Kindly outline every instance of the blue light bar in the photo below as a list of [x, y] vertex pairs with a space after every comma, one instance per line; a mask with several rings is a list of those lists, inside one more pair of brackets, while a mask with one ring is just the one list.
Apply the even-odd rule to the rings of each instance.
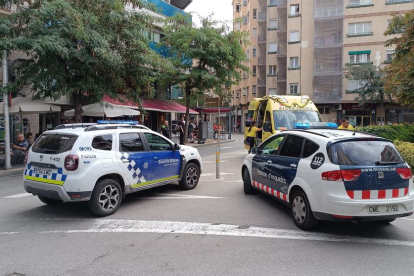
[[124, 124], [133, 125], [137, 125], [139, 124], [138, 121], [128, 121], [112, 120], [114, 121], [110, 120], [98, 120], [97, 123], [100, 124]]
[[330, 122], [325, 122], [327, 123], [322, 122], [319, 122], [315, 123], [297, 123], [294, 125], [294, 129], [313, 129], [317, 128], [324, 129], [337, 129], [338, 127], [336, 123]]
[[294, 125], [294, 129], [306, 129], [310, 127], [310, 124], [308, 123], [297, 123]]

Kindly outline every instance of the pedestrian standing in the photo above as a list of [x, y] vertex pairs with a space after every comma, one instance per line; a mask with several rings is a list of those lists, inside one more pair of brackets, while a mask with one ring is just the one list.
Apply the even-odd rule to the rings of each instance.
[[338, 129], [343, 130], [354, 130], [353, 126], [350, 124], [349, 123], [349, 118], [345, 118], [342, 123], [341, 126], [338, 127]]
[[171, 131], [169, 127], [169, 123], [166, 119], [164, 122], [164, 125], [161, 126], [161, 130], [160, 133], [165, 137], [169, 139], [173, 138], [172, 137]]
[[185, 137], [184, 134], [185, 123], [184, 116], [183, 116], [180, 121], [179, 124], [180, 141], [180, 145], [185, 145], [184, 140]]
[[254, 147], [256, 135], [257, 132], [262, 130], [262, 128], [259, 128], [255, 126], [256, 122], [254, 121], [252, 121], [250, 127], [249, 127], [247, 136], [246, 140], [249, 144], [250, 145], [249, 152], [250, 153], [252, 148]]

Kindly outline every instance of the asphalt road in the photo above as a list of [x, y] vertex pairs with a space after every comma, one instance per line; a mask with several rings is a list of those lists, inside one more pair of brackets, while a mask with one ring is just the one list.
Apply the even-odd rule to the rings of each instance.
[[295, 227], [287, 207], [263, 194], [247, 195], [243, 193], [240, 170], [245, 153], [241, 140], [222, 145], [222, 180], [215, 180], [215, 146], [199, 147], [204, 163], [204, 171], [198, 187], [191, 191], [181, 191], [175, 184], [127, 196], [117, 213], [108, 218], [96, 218], [89, 212], [85, 203], [54, 206], [46, 206], [35, 197], [24, 193], [21, 176], [0, 177], [0, 275], [22, 274], [29, 275], [268, 275], [414, 275], [414, 217], [399, 219], [388, 225], [369, 223], [359, 224], [322, 222], [313, 232], [304, 232]]

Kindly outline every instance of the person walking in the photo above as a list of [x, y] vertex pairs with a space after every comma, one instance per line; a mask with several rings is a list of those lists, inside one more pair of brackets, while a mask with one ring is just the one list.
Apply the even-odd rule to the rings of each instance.
[[344, 119], [342, 123], [338, 128], [338, 129], [343, 130], [354, 130], [354, 127], [350, 124], [349, 123], [349, 119], [348, 117]]
[[173, 138], [172, 137], [171, 131], [169, 127], [169, 123], [166, 119], [164, 122], [164, 125], [161, 126], [161, 130], [160, 133], [165, 137], [169, 139]]
[[185, 137], [184, 134], [185, 123], [184, 116], [183, 116], [180, 121], [179, 124], [180, 141], [180, 145], [185, 145], [184, 140]]
[[262, 128], [259, 128], [255, 126], [256, 122], [254, 121], [252, 121], [250, 127], [249, 127], [246, 140], [249, 144], [250, 145], [249, 152], [250, 153], [253, 147], [254, 147], [256, 135], [257, 132], [262, 130]]

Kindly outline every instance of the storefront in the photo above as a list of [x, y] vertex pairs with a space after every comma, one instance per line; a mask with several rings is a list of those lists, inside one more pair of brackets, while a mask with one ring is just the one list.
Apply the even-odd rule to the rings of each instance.
[[344, 104], [342, 105], [343, 113], [344, 117], [349, 117], [350, 124], [355, 127], [358, 126], [367, 126], [371, 125], [372, 121], [372, 116], [375, 116], [376, 112], [376, 109], [372, 109], [371, 107], [367, 107], [361, 106], [357, 104]]

